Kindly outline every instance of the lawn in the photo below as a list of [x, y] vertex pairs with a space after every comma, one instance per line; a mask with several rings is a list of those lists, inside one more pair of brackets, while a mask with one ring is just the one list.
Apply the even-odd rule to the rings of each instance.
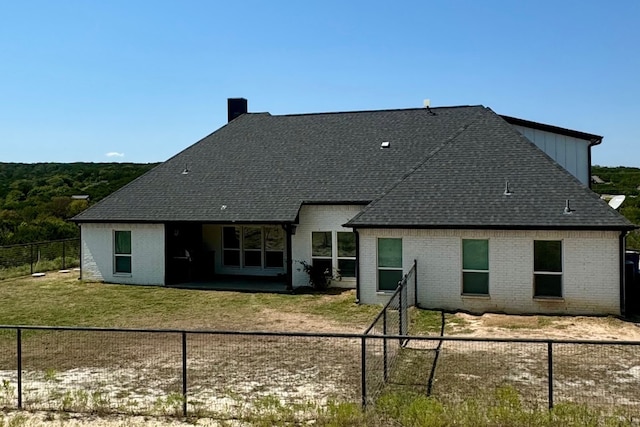
[[360, 332], [365, 329], [381, 308], [355, 304], [355, 290], [334, 291], [329, 293], [296, 295], [287, 294], [249, 293], [178, 289], [150, 286], [126, 286], [80, 281], [77, 272], [65, 273], [49, 273], [41, 278], [23, 277], [0, 281], [0, 301], [4, 301], [0, 313], [0, 324], [11, 325], [91, 326], [98, 327], [184, 329], [192, 329], [330, 332]]

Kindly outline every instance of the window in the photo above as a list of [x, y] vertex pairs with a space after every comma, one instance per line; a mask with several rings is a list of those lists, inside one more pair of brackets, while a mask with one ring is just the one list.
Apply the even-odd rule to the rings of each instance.
[[462, 290], [463, 294], [470, 294], [489, 295], [489, 244], [488, 240], [476, 239], [462, 239], [462, 258], [463, 262], [462, 271]]
[[350, 278], [356, 277], [356, 242], [355, 233], [351, 232], [337, 232], [337, 260], [339, 273], [341, 277]]
[[378, 238], [378, 245], [377, 261], [378, 265], [378, 290], [383, 291], [390, 291], [395, 290], [402, 279], [402, 239], [398, 238]]
[[131, 231], [114, 231], [114, 273], [124, 273], [129, 274], [132, 272], [131, 247]]
[[321, 268], [332, 276], [333, 274], [332, 251], [332, 232], [328, 231], [326, 232], [312, 232], [312, 262], [313, 266]]
[[244, 267], [253, 269], [258, 268], [284, 268], [285, 233], [281, 226], [229, 226], [223, 228], [222, 238], [223, 250], [223, 265], [229, 267]]
[[264, 228], [265, 256], [265, 268], [283, 268], [284, 262], [285, 237], [284, 230], [279, 226], [268, 226]]
[[244, 267], [262, 267], [262, 227], [243, 227], [243, 251]]
[[240, 227], [223, 227], [223, 265], [227, 266], [240, 267]]
[[562, 297], [562, 241], [534, 241], [534, 297]]

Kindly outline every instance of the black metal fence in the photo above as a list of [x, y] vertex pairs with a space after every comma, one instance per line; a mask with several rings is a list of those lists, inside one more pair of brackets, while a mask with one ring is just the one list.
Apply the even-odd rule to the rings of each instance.
[[80, 256], [80, 239], [69, 239], [3, 246], [0, 246], [0, 279], [8, 277], [31, 274], [40, 272], [72, 268], [79, 266]]
[[[362, 390], [362, 401], [363, 405], [373, 402], [384, 389], [395, 366], [402, 346], [406, 344], [406, 340], [383, 338], [364, 342], [362, 352], [365, 381]], [[415, 295], [417, 271], [417, 262], [415, 261], [409, 272], [403, 276], [396, 289], [369, 327], [365, 330], [364, 335], [370, 336], [409, 335], [409, 308], [415, 304]]]
[[[0, 407], [34, 410], [62, 410], [76, 412], [211, 416], [230, 419], [270, 408], [288, 408], [304, 420], [305, 414], [331, 402], [375, 403], [375, 398], [394, 391], [428, 394], [442, 402], [453, 403], [472, 400], [484, 405], [507, 388], [521, 397], [523, 407], [542, 409], [569, 402], [640, 415], [640, 342], [502, 339], [392, 335], [158, 330], [0, 326]], [[385, 344], [389, 358], [393, 345], [395, 361], [386, 372], [383, 362]]]

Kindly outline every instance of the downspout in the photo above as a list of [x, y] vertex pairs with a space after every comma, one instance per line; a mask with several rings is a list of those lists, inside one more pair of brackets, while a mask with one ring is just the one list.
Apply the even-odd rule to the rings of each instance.
[[292, 254], [292, 246], [293, 224], [283, 224], [286, 232], [286, 240], [287, 244], [286, 253], [287, 258], [286, 265], [286, 291], [293, 291], [293, 276], [292, 269], [293, 265]]
[[360, 250], [360, 239], [358, 230], [354, 228], [355, 237], [356, 251], [356, 302], [357, 304], [360, 303], [360, 273], [359, 275], [360, 267], [360, 261], [361, 257]]
[[83, 278], [82, 271], [83, 273], [83, 246], [82, 231], [82, 227], [80, 223], [78, 223], [78, 225], [80, 232], [80, 238], [79, 257], [80, 255], [79, 263], [80, 271], [78, 280], [82, 280]]
[[626, 294], [625, 296], [626, 288], [625, 278], [626, 264], [626, 256], [625, 239], [628, 231], [621, 231], [619, 239], [620, 265], [620, 310], [621, 316], [625, 317], [626, 311]]

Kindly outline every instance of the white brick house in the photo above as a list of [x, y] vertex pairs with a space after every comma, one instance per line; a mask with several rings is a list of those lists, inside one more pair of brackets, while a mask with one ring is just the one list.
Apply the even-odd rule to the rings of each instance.
[[359, 303], [382, 303], [415, 261], [417, 265], [417, 302], [421, 307], [478, 312], [619, 314], [624, 312], [624, 242], [626, 233], [635, 227], [589, 190], [590, 149], [601, 142], [603, 137], [499, 115], [482, 106], [474, 106], [273, 116], [267, 113], [247, 113], [246, 99], [229, 100], [229, 123], [74, 218], [82, 230], [82, 278], [110, 282], [147, 285], [168, 285], [194, 281], [214, 283], [221, 278], [262, 278], [291, 289], [309, 283], [301, 263], [309, 263], [332, 274], [334, 286], [356, 287]]

